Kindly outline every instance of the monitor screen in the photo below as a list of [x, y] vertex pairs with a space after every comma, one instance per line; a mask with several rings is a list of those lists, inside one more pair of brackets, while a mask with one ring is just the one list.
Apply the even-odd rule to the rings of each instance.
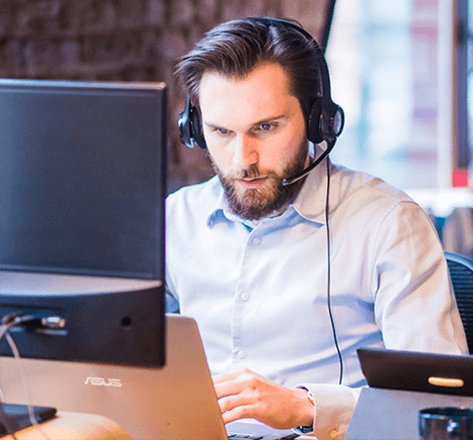
[[[167, 90], [163, 83], [113, 83], [25, 80], [0, 80], [0, 304], [0, 318], [10, 314], [34, 317], [33, 324], [10, 331], [22, 357], [83, 362], [94, 362], [154, 367], [164, 365], [164, 202], [166, 194], [166, 146]], [[4, 339], [0, 341], [0, 355], [12, 356], [12, 351]]]
[[0, 262], [0, 269], [163, 280], [164, 241], [163, 212], [166, 176], [166, 87], [160, 83], [90, 83], [57, 81], [0, 80]]

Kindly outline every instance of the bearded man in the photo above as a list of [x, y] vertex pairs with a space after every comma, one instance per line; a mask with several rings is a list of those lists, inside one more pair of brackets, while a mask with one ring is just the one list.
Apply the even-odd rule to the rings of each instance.
[[295, 428], [304, 433], [311, 432], [319, 439], [343, 439], [361, 388], [365, 383], [355, 352], [360, 346], [449, 353], [467, 353], [466, 340], [451, 287], [443, 250], [434, 229], [421, 208], [403, 192], [374, 177], [333, 164], [327, 156], [342, 128], [343, 112], [330, 99], [328, 72], [322, 53], [309, 34], [292, 22], [263, 18], [235, 20], [215, 27], [179, 63], [177, 71], [188, 93], [188, 105], [180, 120], [184, 143], [206, 148], [217, 175], [203, 184], [183, 188], [167, 198], [166, 278], [170, 303], [176, 304], [181, 312], [197, 320], [225, 423], [251, 417], [276, 428]]

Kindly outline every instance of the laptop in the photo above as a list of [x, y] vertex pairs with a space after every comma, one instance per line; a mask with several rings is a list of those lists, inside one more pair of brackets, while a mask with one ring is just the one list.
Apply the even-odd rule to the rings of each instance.
[[454, 355], [416, 352], [369, 348], [359, 348], [357, 353], [363, 373], [369, 386], [378, 388], [406, 390], [435, 393], [473, 396], [473, 357], [466, 355]]
[[[67, 411], [102, 415], [116, 422], [134, 439], [185, 440], [224, 440], [241, 438], [262, 440], [291, 439], [298, 437], [292, 430], [276, 430], [253, 420], [238, 421], [225, 426], [221, 415], [197, 325], [193, 318], [167, 314], [166, 319], [166, 366], [162, 368], [147, 368], [29, 359], [16, 359], [9, 357], [0, 357], [0, 381], [5, 401], [9, 403], [37, 405], [55, 407], [58, 412]], [[23, 383], [20, 368], [27, 382], [27, 388]]]
[[362, 389], [344, 440], [419, 440], [418, 421], [418, 414], [421, 409], [436, 407], [473, 407], [473, 357], [469, 356], [412, 352], [369, 348], [362, 348], [357, 350], [361, 367], [369, 386]]

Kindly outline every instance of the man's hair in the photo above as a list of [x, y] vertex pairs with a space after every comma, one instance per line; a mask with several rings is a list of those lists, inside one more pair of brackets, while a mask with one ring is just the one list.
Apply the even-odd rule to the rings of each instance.
[[193, 50], [183, 57], [176, 67], [176, 72], [185, 86], [194, 106], [199, 107], [199, 88], [202, 77], [205, 72], [214, 72], [226, 76], [244, 79], [257, 66], [267, 63], [275, 63], [283, 67], [289, 79], [290, 93], [298, 99], [306, 120], [312, 105], [319, 91], [319, 75], [320, 51], [314, 49], [315, 42], [308, 38], [292, 26], [283, 23], [249, 19], [237, 19], [219, 25], [208, 32], [203, 39], [198, 42]]

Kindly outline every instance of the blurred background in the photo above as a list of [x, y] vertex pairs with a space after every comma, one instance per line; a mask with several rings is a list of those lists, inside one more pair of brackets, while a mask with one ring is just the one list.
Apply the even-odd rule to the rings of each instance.
[[[184, 95], [172, 73], [177, 59], [188, 51], [205, 32], [220, 22], [239, 17], [266, 16], [296, 19], [311, 33], [325, 50], [331, 76], [333, 99], [345, 109], [346, 126], [332, 154], [333, 161], [349, 167], [371, 173], [406, 191], [423, 206], [431, 217], [444, 243], [448, 243], [449, 225], [454, 224], [454, 241], [464, 243], [471, 239], [472, 245], [460, 251], [467, 254], [473, 250], [473, 218], [470, 214], [473, 205], [470, 188], [471, 174], [470, 156], [472, 91], [471, 56], [473, 37], [470, 20], [472, 0], [154, 0], [0, 0], [0, 78], [58, 79], [94, 81], [164, 81], [169, 87], [169, 192], [184, 185], [203, 181], [213, 174], [204, 150], [190, 150], [180, 144], [176, 120], [184, 105]], [[471, 231], [460, 237], [459, 229], [466, 224]]]

